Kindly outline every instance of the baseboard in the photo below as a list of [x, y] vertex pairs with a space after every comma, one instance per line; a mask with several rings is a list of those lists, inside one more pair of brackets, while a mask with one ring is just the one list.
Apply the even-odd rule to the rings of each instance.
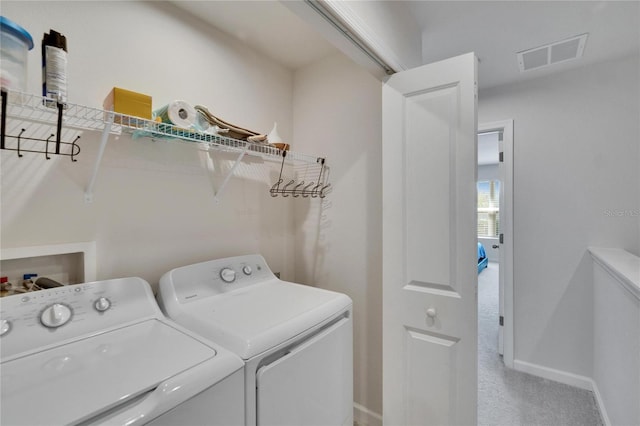
[[602, 397], [597, 386], [597, 383], [592, 379], [592, 389], [603, 422], [605, 426], [610, 426], [612, 425], [607, 413]]
[[592, 391], [603, 422], [605, 426], [612, 426], [608, 416], [604, 401], [595, 381], [589, 377], [583, 376], [530, 363], [519, 360], [514, 360], [514, 369], [523, 372], [572, 386], [587, 390]]
[[[611, 426], [611, 424], [603, 400], [596, 383], [593, 379], [587, 377], [574, 374], [518, 360], [514, 360], [514, 369], [551, 380], [572, 386], [592, 391], [603, 422], [605, 426]], [[354, 424], [361, 426], [382, 426], [383, 422], [381, 415], [374, 412], [359, 404], [354, 403]]]
[[592, 391], [593, 389], [593, 382], [591, 378], [579, 375], [534, 364], [519, 360], [514, 360], [514, 369], [523, 372], [551, 380], [572, 386]]
[[383, 423], [381, 415], [370, 410], [360, 404], [354, 403], [354, 424], [361, 426], [382, 426]]

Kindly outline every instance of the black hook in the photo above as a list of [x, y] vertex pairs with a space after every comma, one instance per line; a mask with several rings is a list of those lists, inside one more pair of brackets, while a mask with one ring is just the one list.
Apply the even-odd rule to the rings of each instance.
[[57, 120], [56, 139], [55, 154], [60, 154], [61, 138], [62, 127], [62, 123], [64, 104], [58, 101], [57, 103], [58, 115]]
[[18, 157], [23, 157], [23, 156], [20, 152], [20, 146], [21, 138], [22, 134], [27, 130], [23, 128], [22, 127], [21, 131], [17, 137], [17, 149]]
[[51, 138], [55, 136], [56, 135], [52, 134], [46, 139], [46, 143], [45, 154], [47, 160], [51, 159], [48, 154], [48, 145], [50, 141]]
[[[71, 152], [71, 161], [73, 162], [77, 162], [77, 159], [74, 158], [74, 156], [78, 155], [80, 151], [80, 147], [75, 143], [80, 139], [80, 135], [78, 135], [74, 140], [72, 143]], [[77, 148], [77, 152], [75, 152], [75, 148]]]
[[7, 91], [1, 89], [1, 102], [2, 110], [1, 117], [0, 122], [1, 120], [0, 127], [1, 125], [0, 134], [1, 132], [0, 139], [0, 149], [5, 149], [5, 137], [6, 119], [7, 97]]

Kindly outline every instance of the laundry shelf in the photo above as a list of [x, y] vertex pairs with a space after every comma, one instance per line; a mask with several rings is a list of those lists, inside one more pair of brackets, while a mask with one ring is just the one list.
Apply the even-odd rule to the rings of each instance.
[[[38, 151], [22, 149], [22, 152], [43, 152], [49, 160], [49, 154], [68, 155], [75, 161], [80, 149], [76, 142], [65, 142], [60, 140], [61, 127], [85, 131], [102, 131], [102, 137], [91, 179], [85, 191], [85, 201], [91, 202], [93, 198], [93, 189], [106, 144], [110, 135], [130, 134], [133, 138], [145, 137], [157, 140], [190, 144], [204, 150], [234, 152], [239, 155], [234, 166], [224, 180], [220, 188], [214, 190], [216, 201], [226, 185], [235, 168], [245, 155], [260, 157], [265, 160], [282, 161], [294, 161], [325, 166], [325, 158], [289, 151], [284, 151], [269, 145], [245, 141], [217, 135], [207, 134], [185, 129], [169, 124], [71, 103], [60, 104], [53, 100], [40, 96], [11, 91], [3, 92], [2, 127], [2, 149], [17, 150], [20, 157], [20, 140], [39, 140], [45, 143], [45, 149]], [[6, 135], [6, 118], [57, 127], [57, 136], [52, 133], [50, 139], [56, 136], [55, 140], [23, 137], [24, 129], [17, 135]], [[5, 145], [5, 137], [18, 139], [18, 149], [10, 148]], [[60, 152], [60, 145], [64, 149], [67, 145], [71, 148], [66, 152]], [[56, 146], [55, 150], [49, 150], [49, 145]]]
[[[275, 161], [280, 161], [282, 157], [282, 150], [269, 145], [249, 142], [218, 135], [205, 134], [183, 129], [170, 124], [158, 122], [67, 102], [64, 107], [62, 123], [65, 128], [71, 128], [79, 130], [103, 131], [107, 123], [111, 121], [110, 134], [132, 133], [134, 137], [147, 137], [197, 143], [210, 146], [214, 148], [238, 152], [243, 150], [248, 146], [247, 155], [255, 155], [264, 158], [271, 158]], [[56, 124], [58, 116], [57, 109], [46, 106], [45, 101], [55, 104], [55, 100], [44, 98], [40, 96], [15, 92], [9, 92], [9, 99], [7, 107], [7, 117], [38, 123]], [[303, 161], [316, 163], [319, 157], [291, 151], [287, 151], [287, 158], [291, 160]]]

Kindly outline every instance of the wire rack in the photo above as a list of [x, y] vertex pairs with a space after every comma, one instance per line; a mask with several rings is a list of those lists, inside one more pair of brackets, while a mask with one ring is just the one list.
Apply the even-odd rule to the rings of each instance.
[[[106, 123], [110, 123], [109, 134], [131, 133], [133, 138], [146, 137], [159, 140], [193, 143], [198, 143], [200, 148], [207, 148], [238, 152], [246, 150], [246, 155], [252, 155], [276, 161], [282, 160], [282, 150], [266, 144], [245, 141], [217, 135], [201, 133], [194, 130], [180, 128], [171, 124], [158, 122], [95, 108], [69, 103], [65, 103], [62, 108], [61, 115], [61, 126], [81, 130], [104, 131]], [[7, 117], [37, 123], [48, 123], [55, 126], [59, 120], [60, 112], [56, 106], [56, 100], [34, 95], [17, 92], [9, 92], [6, 114]], [[288, 151], [287, 158], [293, 160], [316, 163], [320, 157]]]
[[[70, 156], [73, 162], [80, 152], [80, 146], [76, 143], [81, 135], [74, 135], [75, 139], [69, 138], [69, 131], [100, 131], [102, 136], [90, 181], [85, 189], [85, 202], [93, 202], [93, 190], [109, 135], [127, 133], [131, 134], [133, 139], [146, 138], [174, 143], [183, 143], [208, 151], [208, 155], [212, 156], [212, 151], [230, 151], [238, 155], [233, 166], [227, 174], [219, 187], [214, 189], [214, 198], [217, 202], [229, 180], [245, 155], [261, 157], [262, 159], [280, 162], [280, 174], [277, 182], [270, 188], [271, 196], [324, 198], [331, 189], [328, 183], [328, 168], [325, 163], [325, 158], [278, 149], [270, 145], [229, 138], [215, 134], [201, 133], [194, 130], [181, 128], [174, 125], [70, 103], [61, 103], [54, 99], [17, 92], [2, 90], [1, 137], [1, 149], [17, 151], [19, 158], [25, 152], [45, 154], [47, 160], [51, 159], [51, 155]], [[285, 163], [314, 165], [319, 168], [317, 176], [311, 180], [284, 179], [283, 168]], [[30, 122], [30, 132], [26, 133], [26, 122]], [[55, 127], [55, 134], [50, 130]], [[12, 119], [11, 125], [6, 121]], [[16, 142], [10, 145], [9, 140]]]

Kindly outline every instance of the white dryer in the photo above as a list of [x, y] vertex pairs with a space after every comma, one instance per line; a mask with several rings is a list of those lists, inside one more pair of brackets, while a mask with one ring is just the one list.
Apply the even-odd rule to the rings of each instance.
[[39, 425], [98, 424], [121, 425], [154, 424], [195, 424], [244, 425], [244, 385], [243, 362], [232, 353], [213, 344], [165, 318], [159, 309], [147, 282], [139, 278], [123, 278], [61, 287], [6, 297], [0, 300], [1, 332], [0, 398], [1, 406], [0, 423], [4, 425]]
[[164, 312], [178, 323], [214, 341], [239, 355], [245, 361], [246, 419], [248, 425], [353, 425], [353, 394], [352, 303], [350, 298], [343, 294], [279, 280], [271, 271], [261, 255], [249, 255], [210, 261], [174, 269], [161, 278], [157, 297]]

